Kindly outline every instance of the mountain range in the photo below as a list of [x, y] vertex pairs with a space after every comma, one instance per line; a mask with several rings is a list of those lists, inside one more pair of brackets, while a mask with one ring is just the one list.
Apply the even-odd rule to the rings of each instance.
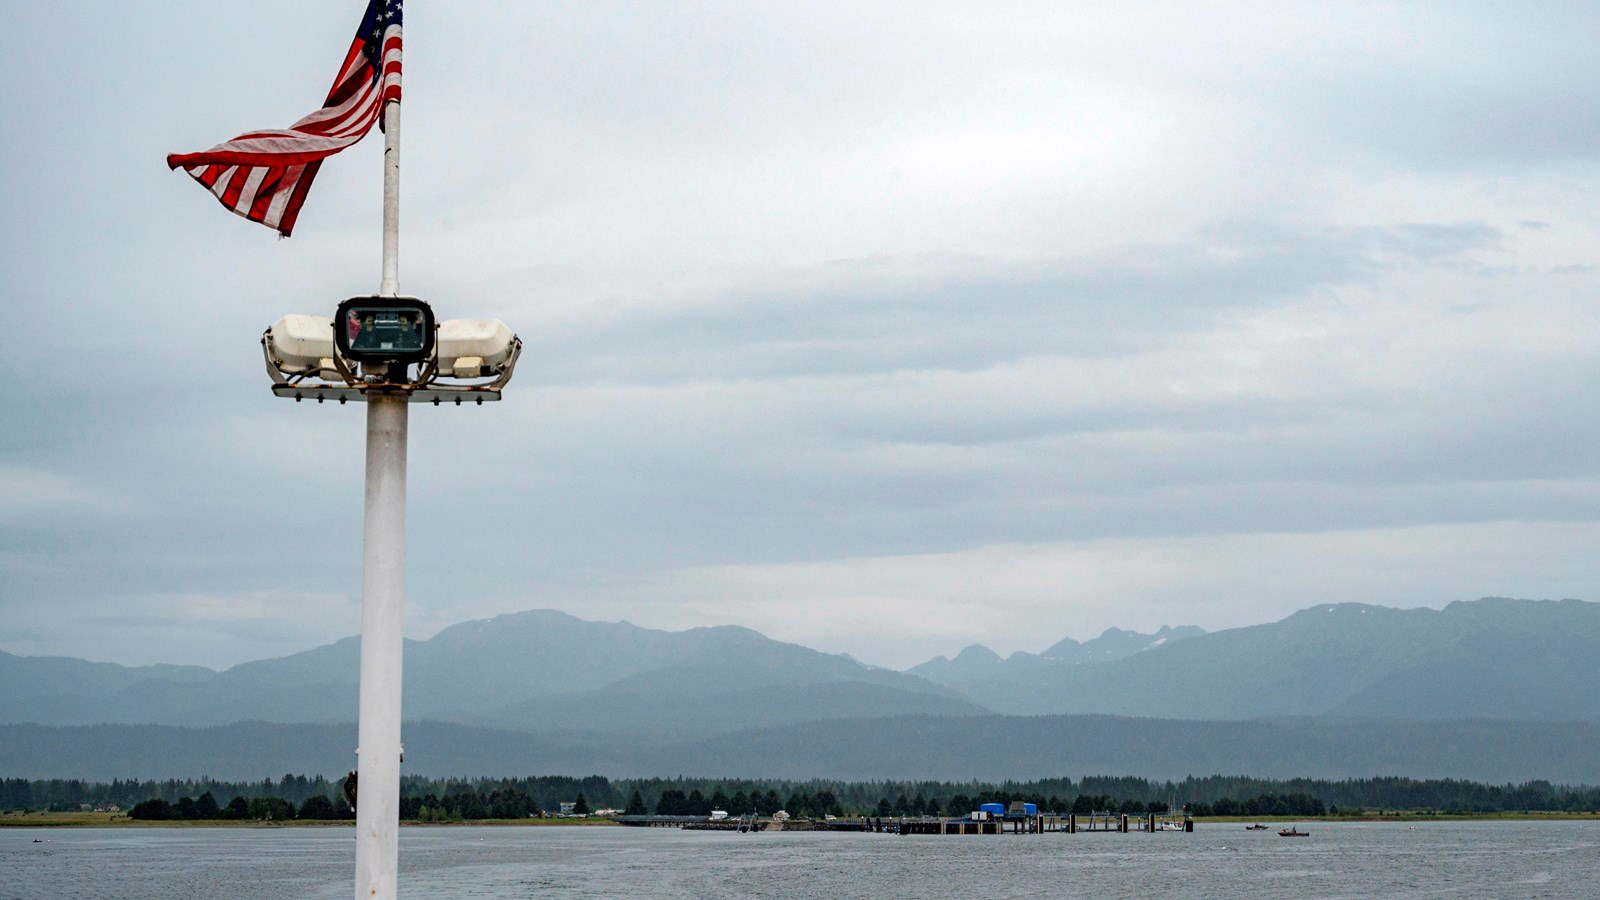
[[[1488, 599], [1407, 611], [1355, 603], [1312, 607], [1273, 623], [1208, 633], [1188, 625], [1142, 634], [1114, 629], [1083, 643], [1065, 639], [1042, 651], [1001, 657], [981, 645], [898, 672], [726, 626], [669, 632], [536, 610], [451, 626], [428, 640], [406, 642], [404, 701], [408, 737], [426, 730], [433, 761], [556, 766], [624, 774], [747, 769], [753, 759], [791, 775], [851, 773], [890, 777], [894, 759], [923, 770], [959, 765], [963, 752], [936, 747], [999, 747], [999, 736], [1037, 733], [1047, 748], [1072, 746], [1073, 733], [1146, 735], [1160, 746], [1187, 747], [1192, 759], [1253, 759], [1250, 774], [1267, 774], [1242, 746], [1281, 748], [1276, 759], [1296, 759], [1322, 773], [1350, 763], [1406, 765], [1410, 771], [1362, 770], [1368, 774], [1465, 774], [1470, 759], [1525, 747], [1533, 732], [1564, 735], [1581, 748], [1600, 720], [1600, 603]], [[194, 756], [160, 751], [161, 746], [235, 746], [203, 770], [216, 774], [279, 743], [262, 735], [315, 726], [308, 734], [341, 735], [356, 713], [359, 643], [352, 637], [305, 652], [216, 671], [193, 666], [130, 666], [0, 653], [0, 775], [57, 768], [62, 776], [102, 770], [147, 776], [158, 759]], [[1328, 749], [1353, 730], [1370, 729], [1388, 755], [1353, 745], [1321, 761], [1291, 750], [1298, 734]], [[1578, 750], [1523, 761], [1524, 770], [1575, 771], [1600, 760], [1600, 741], [1584, 763]], [[970, 754], [969, 768], [1011, 760], [995, 777], [1020, 776], [1040, 759], [996, 750]], [[1148, 752], [1118, 756], [1148, 775], [1172, 762]], [[96, 759], [61, 752], [62, 742], [102, 750]], [[317, 744], [309, 739], [282, 743], [285, 753]], [[1456, 770], [1428, 768], [1449, 756]]]
[[1600, 604], [1572, 600], [1535, 602], [1492, 598], [1451, 604], [1442, 609], [1395, 609], [1355, 603], [1318, 606], [1298, 612], [1278, 622], [1194, 636], [1100, 665], [1057, 665], [1044, 670], [1001, 670], [958, 686], [967, 698], [997, 712], [1016, 714], [1108, 714], [1163, 718], [1228, 720], [1288, 716], [1371, 717], [1422, 720], [1473, 718], [1544, 721], [1600, 719]]
[[[537, 610], [451, 626], [427, 641], [406, 641], [403, 699], [406, 718], [449, 721], [570, 736], [617, 735], [650, 738], [691, 737], [727, 729], [812, 720], [921, 713], [963, 715], [987, 712], [956, 692], [920, 678], [767, 638], [747, 628], [724, 626], [671, 632], [582, 620], [553, 610]], [[65, 658], [29, 658], [0, 653], [0, 722], [64, 725], [112, 724], [219, 725], [245, 720], [285, 723], [350, 722], [356, 717], [359, 679], [359, 639], [349, 638], [302, 653], [244, 664], [219, 672], [192, 667], [157, 666], [126, 668]]]
[[1204, 634], [1204, 630], [1195, 626], [1163, 627], [1150, 635], [1114, 628], [1108, 629], [1097, 638], [1081, 643], [1071, 638], [1065, 638], [1039, 654], [1020, 651], [1004, 658], [981, 644], [970, 645], [952, 659], [940, 656], [907, 670], [907, 672], [953, 688], [997, 679], [1008, 680], [1027, 677], [1031, 674], [1063, 665], [1080, 665], [1115, 661], [1186, 638]]

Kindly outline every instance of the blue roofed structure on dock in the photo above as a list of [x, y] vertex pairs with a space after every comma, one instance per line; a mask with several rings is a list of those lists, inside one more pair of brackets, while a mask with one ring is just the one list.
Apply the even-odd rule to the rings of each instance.
[[1039, 814], [1037, 804], [1023, 801], [1012, 801], [1009, 806], [1003, 803], [993, 802], [980, 804], [979, 811], [994, 819], [1020, 819], [1034, 817]]

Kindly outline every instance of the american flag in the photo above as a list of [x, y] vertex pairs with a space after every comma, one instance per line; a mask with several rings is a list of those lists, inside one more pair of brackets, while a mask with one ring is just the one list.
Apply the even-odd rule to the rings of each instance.
[[233, 212], [289, 236], [322, 160], [360, 141], [380, 117], [385, 103], [401, 97], [402, 0], [370, 0], [355, 38], [322, 107], [284, 130], [254, 130], [203, 152], [167, 156], [169, 169], [182, 168]]

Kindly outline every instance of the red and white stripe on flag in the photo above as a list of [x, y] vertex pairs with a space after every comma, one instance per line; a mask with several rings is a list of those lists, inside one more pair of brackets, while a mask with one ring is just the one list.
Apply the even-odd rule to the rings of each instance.
[[212, 193], [232, 212], [289, 236], [322, 160], [360, 141], [380, 117], [385, 102], [401, 99], [402, 0], [370, 0], [365, 17], [323, 107], [285, 129], [252, 131], [203, 152], [167, 156], [169, 169], [181, 168]]

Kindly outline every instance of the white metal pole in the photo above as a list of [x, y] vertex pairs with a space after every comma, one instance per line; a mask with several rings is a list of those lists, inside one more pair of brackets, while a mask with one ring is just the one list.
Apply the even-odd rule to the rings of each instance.
[[[369, 392], [368, 397], [362, 620], [358, 741], [357, 849], [354, 896], [359, 900], [397, 897], [399, 785], [401, 745], [404, 567], [408, 400], [402, 393]], [[385, 137], [383, 276], [381, 294], [394, 295], [398, 289], [398, 239], [399, 103], [390, 102], [385, 109]]]
[[380, 295], [393, 296], [398, 292], [398, 239], [401, 112], [398, 100], [386, 103], [383, 115], [385, 140], [384, 163], [383, 236], [382, 277]]

